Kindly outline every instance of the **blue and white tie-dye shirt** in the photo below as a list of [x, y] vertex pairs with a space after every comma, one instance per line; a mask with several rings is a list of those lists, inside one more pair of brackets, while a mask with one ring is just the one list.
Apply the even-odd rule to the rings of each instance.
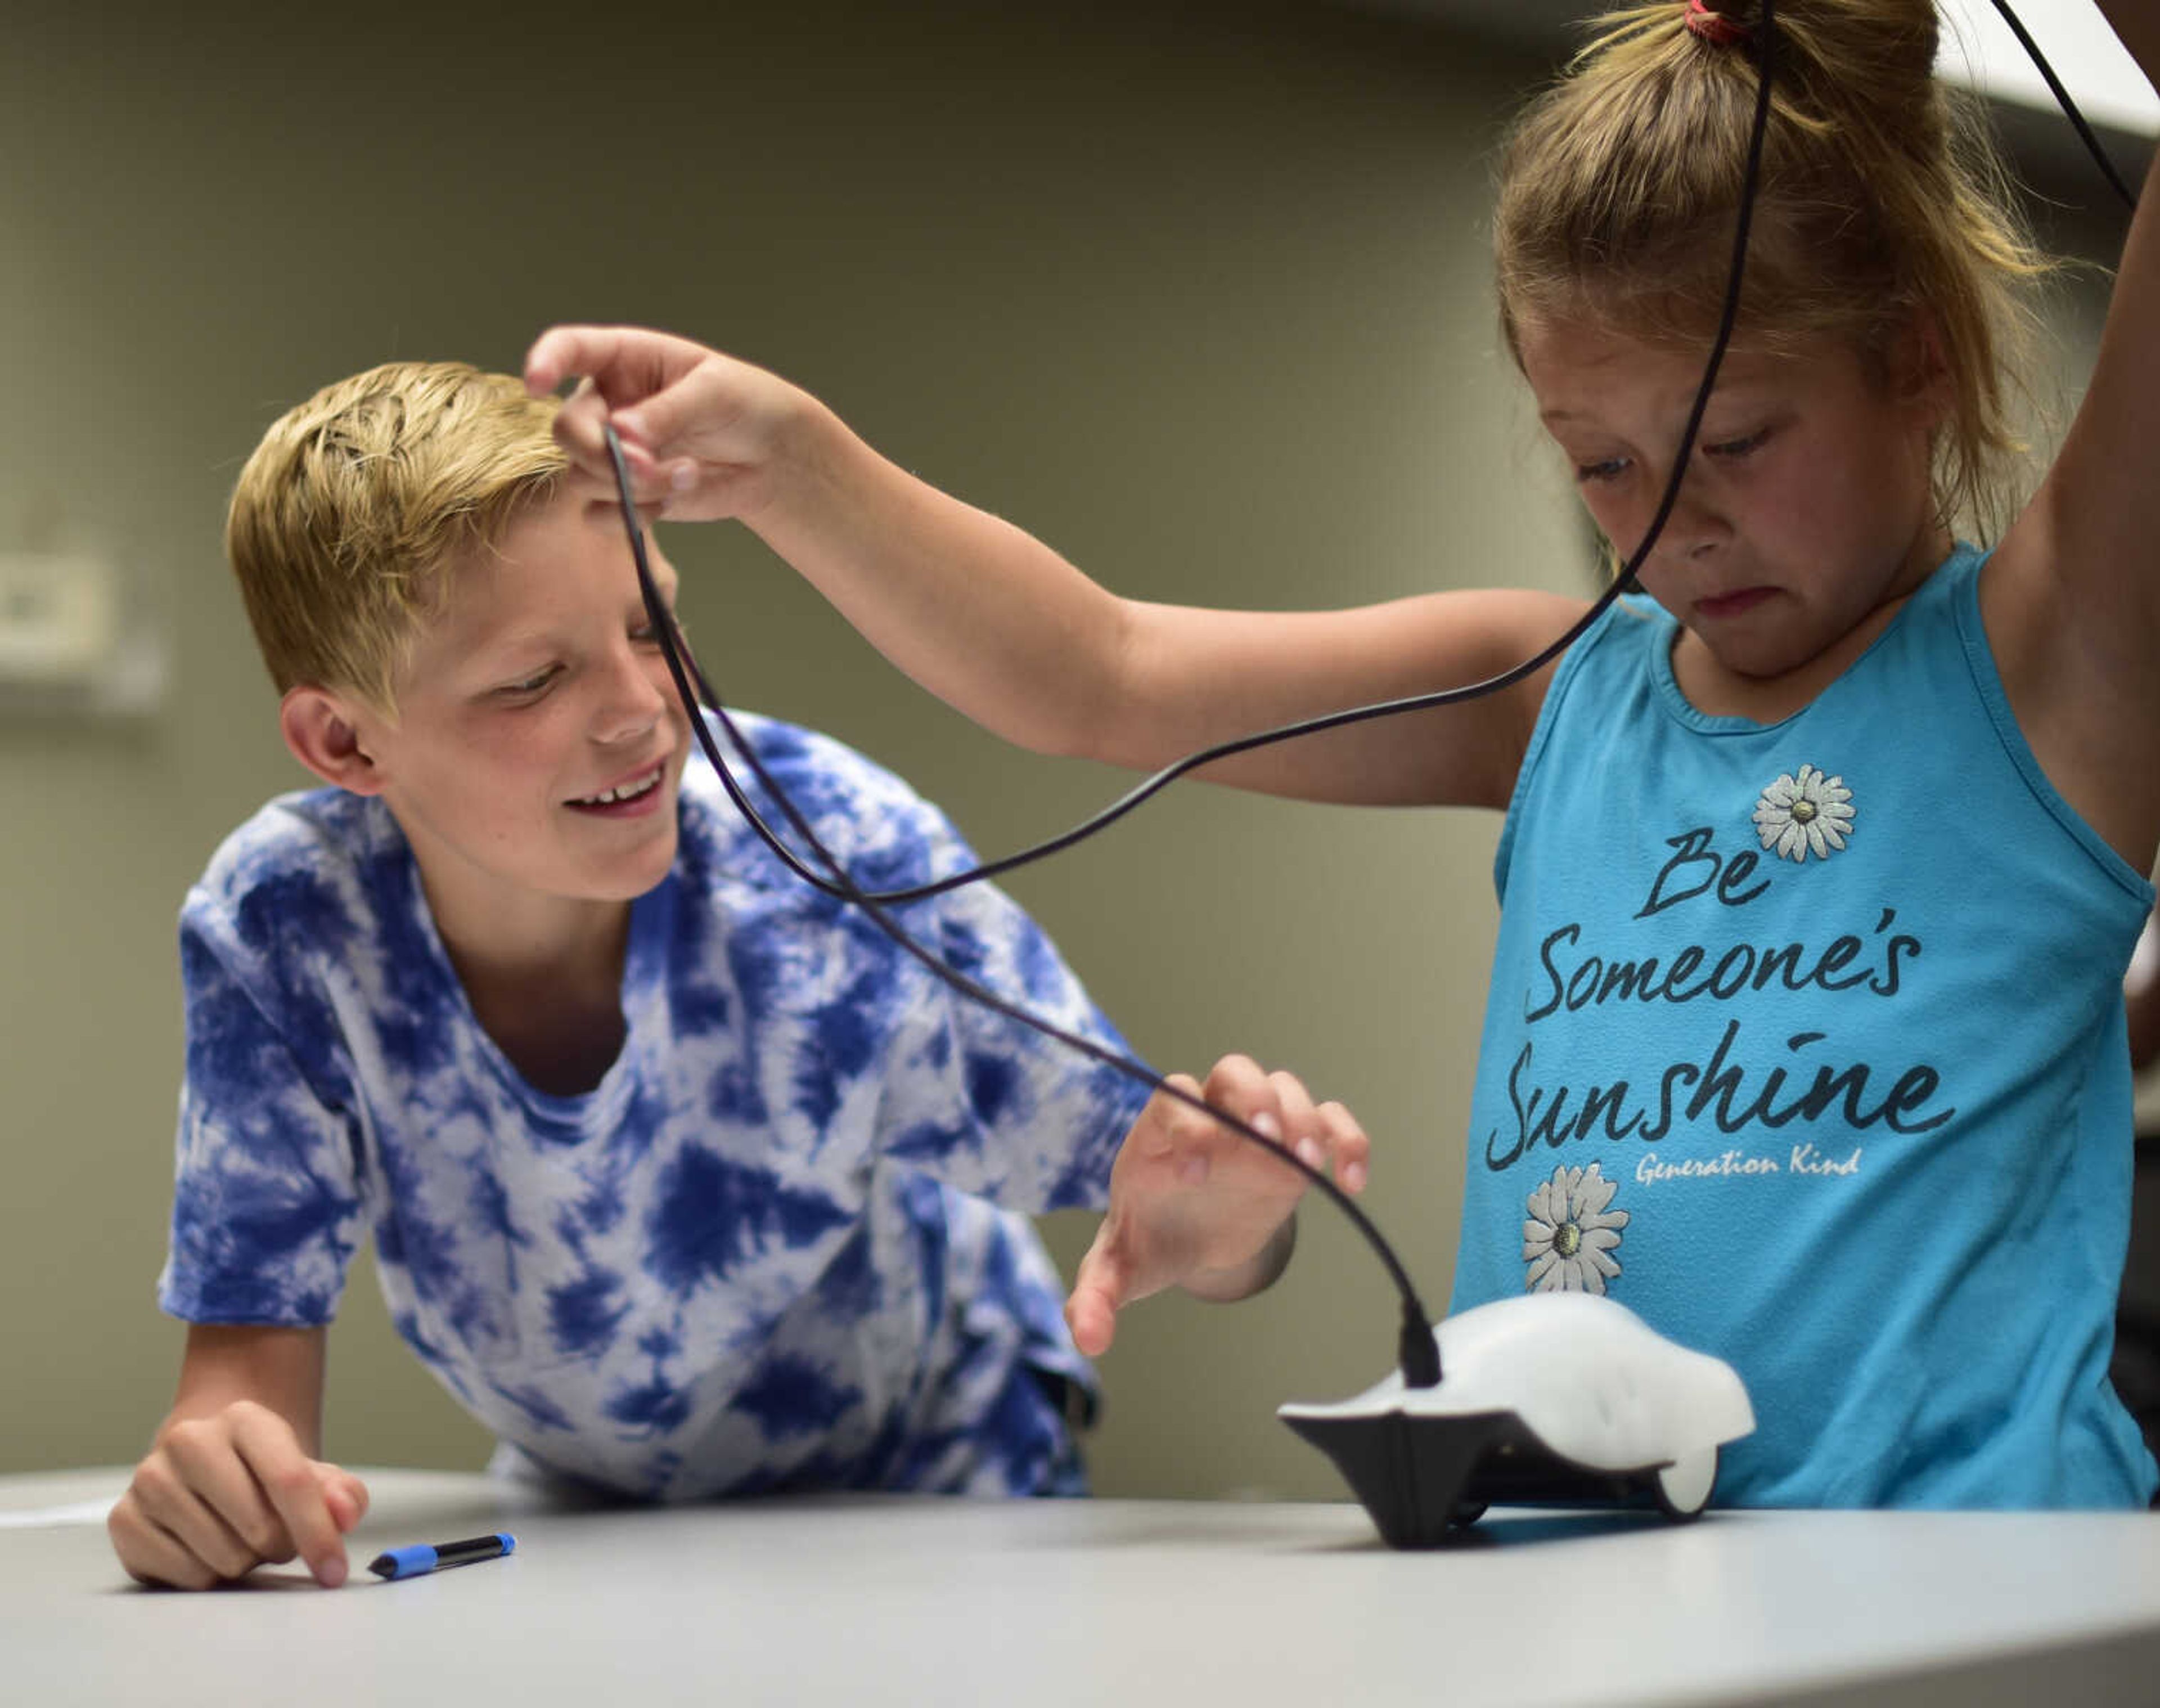
[[[1072, 1486], [1069, 1446], [1041, 1404], [1034, 1370], [1093, 1385], [1062, 1322], [1060, 1281], [1022, 1212], [1103, 1202], [1112, 1157], [1145, 1094], [1133, 1082], [955, 994], [860, 916], [785, 872], [694, 758], [682, 786], [680, 847], [669, 878], [633, 905], [621, 994], [627, 1038], [596, 1089], [566, 1098], [532, 1089], [479, 1025], [437, 935], [407, 840], [381, 801], [325, 789], [275, 800], [226, 840], [183, 907], [180, 941], [189, 1031], [174, 1220], [160, 1304], [190, 1321], [315, 1326], [333, 1319], [352, 1251], [371, 1228], [384, 1294], [399, 1332], [475, 1417], [546, 1467], [636, 1496], [673, 1498], [806, 1486], [1020, 1491]], [[767, 719], [744, 719], [762, 758], [865, 888], [902, 888], [971, 861], [948, 821], [897, 780], [833, 740]], [[1123, 1046], [1038, 927], [993, 885], [978, 885], [897, 911], [908, 929], [958, 970], [1106, 1045]]]

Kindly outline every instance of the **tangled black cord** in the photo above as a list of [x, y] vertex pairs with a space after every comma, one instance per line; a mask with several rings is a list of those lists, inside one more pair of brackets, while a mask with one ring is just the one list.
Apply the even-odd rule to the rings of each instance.
[[[1058, 836], [1007, 856], [927, 883], [890, 890], [865, 891], [819, 838], [809, 822], [764, 765], [689, 651], [652, 578], [628, 465], [612, 424], [603, 427], [646, 612], [696, 740], [735, 807], [761, 839], [797, 877], [828, 896], [861, 909], [890, 942], [966, 998], [1215, 1119], [1242, 1139], [1268, 1149], [1316, 1186], [1347, 1216], [1384, 1264], [1401, 1299], [1399, 1365], [1408, 1387], [1436, 1386], [1442, 1373], [1430, 1319], [1399, 1259], [1370, 1218], [1327, 1175], [1227, 1110], [1171, 1083], [1154, 1069], [1031, 1013], [955, 970], [913, 938], [886, 911], [1010, 872], [1076, 844], [1113, 824], [1176, 780], [1205, 765], [1257, 748], [1362, 722], [1465, 702], [1504, 690], [1535, 672], [1571, 646], [1627, 589], [1659, 541], [1675, 507], [1738, 316], [1750, 235], [1772, 103], [1777, 44], [1774, 0], [1763, 0], [1754, 38], [1758, 61], [1758, 88], [1726, 293], [1716, 331], [1659, 505], [1642, 541], [1608, 585], [1573, 624], [1538, 654], [1505, 672], [1472, 684], [1320, 716], [1210, 746], [1159, 771], [1102, 811]], [[740, 786], [698, 709], [699, 695], [740, 756], [823, 871], [806, 862], [772, 830]], [[2056, 75], [2004, 0], [1995, 1], [2112, 184], [2133, 208], [2137, 202]]]
[[2034, 65], [2102, 174], [2126, 206], [2134, 210], [2137, 205], [2137, 195], [2120, 175], [2108, 153], [2054, 69], [2006, 0], [1993, 0], [1996, 10]]

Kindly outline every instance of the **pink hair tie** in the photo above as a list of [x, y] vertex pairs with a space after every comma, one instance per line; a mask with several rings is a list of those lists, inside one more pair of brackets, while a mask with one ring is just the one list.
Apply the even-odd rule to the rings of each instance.
[[1685, 21], [1689, 30], [1701, 38], [1720, 46], [1737, 44], [1748, 39], [1749, 30], [1732, 18], [1705, 3], [1705, 0], [1688, 0]]

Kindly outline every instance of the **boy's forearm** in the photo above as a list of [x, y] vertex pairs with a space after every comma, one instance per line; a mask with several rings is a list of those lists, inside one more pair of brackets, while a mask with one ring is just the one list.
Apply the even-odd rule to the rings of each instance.
[[191, 1324], [174, 1402], [159, 1428], [159, 1435], [174, 1423], [213, 1415], [241, 1401], [254, 1401], [283, 1417], [310, 1457], [320, 1454], [327, 1333], [325, 1330]]
[[871, 643], [917, 683], [1005, 739], [1037, 751], [1107, 759], [1104, 709], [1119, 700], [1116, 687], [1127, 606], [1022, 530], [928, 485], [877, 454], [822, 405], [809, 402], [787, 430], [770, 499], [745, 521], [780, 555], [806, 577]]

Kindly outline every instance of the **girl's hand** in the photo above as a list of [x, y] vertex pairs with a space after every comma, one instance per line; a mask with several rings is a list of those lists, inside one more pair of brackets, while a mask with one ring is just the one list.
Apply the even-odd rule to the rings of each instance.
[[[1117, 1311], [1135, 1300], [1175, 1284], [1199, 1296], [1227, 1301], [1269, 1285], [1286, 1262], [1294, 1238], [1293, 1212], [1308, 1182], [1297, 1170], [1207, 1114], [1159, 1091], [1129, 1130], [1113, 1168], [1109, 1208], [1077, 1273], [1065, 1313], [1080, 1351], [1097, 1356], [1112, 1343]], [[1264, 1073], [1249, 1057], [1233, 1055], [1216, 1064], [1203, 1088], [1187, 1076], [1171, 1076], [1168, 1082], [1226, 1109], [1317, 1169], [1328, 1169], [1345, 1191], [1359, 1192], [1366, 1181], [1369, 1140], [1350, 1113], [1337, 1102], [1316, 1106], [1301, 1081], [1287, 1072]]]
[[579, 382], [557, 418], [555, 437], [577, 470], [613, 483], [614, 473], [601, 429], [611, 422], [620, 438], [640, 509], [674, 521], [750, 517], [770, 494], [771, 467], [787, 426], [811, 408], [808, 396], [773, 374], [673, 335], [635, 327], [558, 326], [543, 334], [527, 355], [524, 378], [529, 392], [546, 396], [574, 376]]
[[323, 1587], [343, 1584], [349, 1572], [342, 1538], [365, 1516], [369, 1498], [361, 1480], [335, 1465], [309, 1458], [288, 1420], [257, 1401], [239, 1400], [205, 1416], [169, 1420], [107, 1519], [108, 1534], [124, 1568], [142, 1583], [197, 1590], [241, 1578], [260, 1563], [280, 1564], [301, 1556]]

